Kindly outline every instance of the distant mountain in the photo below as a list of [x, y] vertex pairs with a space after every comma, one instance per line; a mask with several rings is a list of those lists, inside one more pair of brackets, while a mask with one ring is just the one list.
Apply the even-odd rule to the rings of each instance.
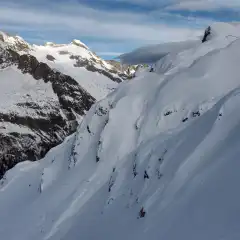
[[128, 77], [123, 73], [104, 61], [91, 51], [87, 46], [78, 40], [74, 40], [69, 44], [61, 44], [48, 43], [44, 46], [32, 46], [18, 36], [11, 36], [0, 31], [0, 125], [0, 177], [17, 163], [26, 160], [36, 160], [42, 158], [46, 153], [50, 149], [63, 141], [65, 137], [76, 131], [78, 123], [96, 100], [99, 100], [115, 89], [118, 84]]
[[18, 52], [28, 52], [31, 48], [30, 44], [27, 43], [24, 39], [19, 36], [12, 36], [8, 34], [1, 31], [0, 32], [0, 41], [1, 45], [5, 45], [5, 47], [9, 48]]
[[89, 49], [86, 45], [79, 40], [74, 40], [68, 44], [56, 44], [52, 42], [47, 42], [44, 46], [32, 45], [28, 44], [24, 39], [19, 36], [12, 36], [3, 32], [0, 32], [0, 44], [6, 48], [11, 49], [21, 54], [30, 54], [36, 57], [38, 61], [46, 63], [53, 68], [65, 74], [72, 76], [84, 88], [97, 99], [100, 99], [105, 96], [115, 88], [119, 82], [128, 79], [127, 73], [106, 62]]
[[150, 67], [146, 64], [138, 64], [134, 65], [122, 63], [120, 61], [112, 60], [107, 60], [105, 61], [112, 65], [117, 69], [120, 71], [124, 72], [128, 77], [128, 79], [130, 79], [134, 77], [136, 72], [141, 68], [148, 68]]
[[77, 121], [91, 106], [96, 100], [87, 92], [71, 77], [52, 69], [47, 64], [39, 62], [34, 56], [24, 54], [20, 55], [16, 52], [12, 50], [0, 47], [0, 107], [0, 177], [10, 168], [20, 161], [29, 160], [36, 160], [44, 156], [47, 151], [58, 144], [62, 142], [64, 138], [76, 130]]
[[103, 60], [90, 50], [89, 50], [87, 46], [78, 40], [74, 40], [69, 44], [60, 44], [48, 43], [44, 46], [40, 46], [34, 45], [31, 49], [30, 53], [34, 56], [40, 61], [47, 63], [51, 67], [71, 76], [83, 87], [92, 95], [97, 99], [100, 99], [105, 96], [117, 86], [117, 84], [127, 79], [129, 77], [125, 73]]

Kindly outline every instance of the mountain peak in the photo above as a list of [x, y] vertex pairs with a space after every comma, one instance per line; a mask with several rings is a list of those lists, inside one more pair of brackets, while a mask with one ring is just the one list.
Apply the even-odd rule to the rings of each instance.
[[77, 46], [82, 47], [86, 49], [89, 49], [84, 43], [77, 39], [75, 39], [70, 43]]
[[70, 41], [70, 44], [59, 44], [52, 42], [47, 42], [43, 45], [45, 46], [54, 47], [60, 47], [64, 46], [73, 45], [84, 48], [84, 49], [89, 50], [89, 49], [84, 43], [77, 39], [73, 39], [71, 43]]
[[1, 42], [3, 43], [8, 47], [14, 50], [19, 52], [23, 51], [25, 52], [30, 50], [30, 45], [21, 37], [16, 35], [14, 36], [4, 32], [0, 31], [0, 44]]

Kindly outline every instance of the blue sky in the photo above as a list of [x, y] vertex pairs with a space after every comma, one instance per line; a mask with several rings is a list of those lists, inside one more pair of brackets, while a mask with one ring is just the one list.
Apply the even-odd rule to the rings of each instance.
[[79, 39], [104, 58], [111, 58], [140, 46], [157, 43], [173, 41], [181, 41], [187, 39], [193, 39], [202, 34], [202, 30], [208, 25], [215, 21], [240, 21], [240, 0], [40, 0], [0, 0], [0, 16], [1, 30], [14, 34], [18, 34], [31, 43], [42, 44], [47, 41], [52, 41], [58, 43], [65, 43], [70, 42], [73, 38]]

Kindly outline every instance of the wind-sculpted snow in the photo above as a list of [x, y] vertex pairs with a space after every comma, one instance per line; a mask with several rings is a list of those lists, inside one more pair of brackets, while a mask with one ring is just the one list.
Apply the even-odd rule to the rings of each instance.
[[121, 83], [117, 89], [100, 102], [94, 104], [82, 121], [75, 134], [67, 138], [64, 143], [51, 150], [44, 159], [33, 163], [27, 162], [19, 164], [5, 174], [0, 186], [0, 218], [5, 220], [0, 223], [1, 236], [9, 240], [47, 240], [110, 239], [123, 240], [138, 239], [201, 240], [206, 239], [217, 240], [221, 239], [238, 240], [240, 236], [239, 224], [240, 220], [240, 194], [238, 190], [239, 176], [240, 132], [240, 85], [239, 78], [240, 40], [219, 36], [195, 47], [172, 55], [173, 65], [160, 72], [161, 64], [152, 72], [144, 72], [133, 80]]
[[[153, 64], [157, 61], [169, 55], [174, 55], [184, 51], [190, 49], [194, 50], [196, 46], [200, 45], [201, 41], [199, 40], [188, 40], [190, 41], [178, 42], [174, 42], [152, 45], [139, 48], [129, 53], [122, 54], [118, 57], [122, 63], [127, 64]], [[229, 42], [228, 38], [233, 40], [240, 37], [240, 24], [236, 23], [235, 24], [225, 23], [214, 23], [209, 29], [209, 35], [206, 40], [210, 40], [217, 39], [221, 41], [225, 39]], [[215, 46], [212, 44], [212, 49]]]
[[154, 63], [165, 56], [170, 53], [174, 53], [183, 51], [183, 50], [195, 47], [196, 45], [200, 43], [199, 39], [194, 41], [178, 42], [166, 43], [142, 47], [133, 51], [132, 52], [121, 55], [118, 57], [121, 61], [122, 63], [127, 64], [144, 64], [144, 63], [148, 64], [152, 64]]

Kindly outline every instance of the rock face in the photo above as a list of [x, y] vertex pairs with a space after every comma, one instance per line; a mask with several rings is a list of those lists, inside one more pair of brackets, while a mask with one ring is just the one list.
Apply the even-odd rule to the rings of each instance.
[[[0, 76], [1, 80], [0, 85], [0, 91], [2, 96], [10, 96], [3, 99], [0, 105], [0, 177], [17, 163], [26, 160], [36, 160], [44, 156], [48, 150], [62, 142], [64, 138], [75, 131], [77, 126], [77, 118], [85, 113], [92, 105], [96, 100], [87, 92], [71, 77], [54, 70], [45, 63], [39, 62], [35, 57], [28, 54], [19, 55], [18, 53], [10, 49], [0, 48]], [[10, 85], [7, 89], [5, 83], [9, 85], [13, 84], [13, 86], [20, 84], [17, 90], [13, 92]], [[34, 91], [31, 89], [34, 85]]]
[[68, 44], [57, 44], [49, 42], [42, 46], [33, 45], [31, 49], [30, 54], [36, 57], [39, 62], [44, 62], [53, 69], [56, 69], [61, 72], [72, 77], [73, 78], [96, 99], [100, 100], [115, 89], [119, 83], [125, 80], [129, 77], [127, 73], [123, 71], [118, 69], [114, 66], [98, 56], [88, 48], [85, 44], [78, 40], [74, 40]]
[[119, 83], [128, 78], [128, 75], [124, 73], [122, 73], [117, 69], [114, 68], [108, 69], [101, 67], [103, 68], [99, 68], [95, 65], [99, 63], [95, 58], [85, 59], [80, 56], [71, 55], [70, 58], [71, 59], [76, 60], [76, 62], [74, 65], [74, 67], [83, 67], [92, 72], [97, 72], [105, 76], [115, 82]]
[[204, 35], [202, 39], [202, 43], [206, 42], [208, 39], [208, 38], [211, 34], [211, 27], [209, 26], [205, 31]]
[[138, 68], [146, 68], [150, 67], [146, 64], [138, 64], [136, 65], [124, 64], [118, 61], [114, 60], [108, 60], [105, 62], [107, 62], [113, 66], [120, 71], [122, 71], [125, 75], [126, 77], [127, 75], [127, 79], [133, 79], [131, 78], [135, 77], [135, 73], [140, 69]]
[[36, 160], [43, 157], [48, 150], [62, 142], [65, 138], [76, 130], [78, 121], [92, 105], [96, 101], [101, 99], [114, 89], [119, 83], [128, 78], [128, 74], [103, 60], [88, 48], [85, 44], [78, 40], [74, 40], [68, 44], [62, 44], [48, 43], [44, 46], [32, 46], [20, 37], [0, 32], [0, 133], [0, 179], [6, 171], [16, 165], [16, 163], [27, 160]]
[[19, 36], [12, 36], [6, 33], [0, 31], [0, 42], [3, 42], [8, 48], [18, 52], [28, 52], [30, 50], [31, 46], [23, 39]]

